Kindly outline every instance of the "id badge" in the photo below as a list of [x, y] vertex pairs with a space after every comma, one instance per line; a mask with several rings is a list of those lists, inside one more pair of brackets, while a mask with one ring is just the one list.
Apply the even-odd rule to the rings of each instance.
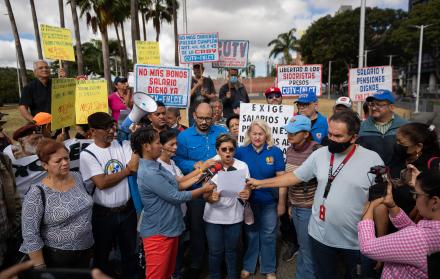
[[325, 221], [325, 213], [326, 209], [324, 205], [322, 205], [324, 204], [320, 205], [319, 216], [319, 218], [323, 221]]

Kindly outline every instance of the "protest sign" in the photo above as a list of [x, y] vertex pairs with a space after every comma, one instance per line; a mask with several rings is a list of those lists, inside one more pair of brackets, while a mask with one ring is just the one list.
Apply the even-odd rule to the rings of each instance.
[[242, 103], [241, 102], [240, 107], [239, 136], [238, 139], [239, 146], [243, 144], [246, 133], [252, 121], [259, 119], [266, 121], [271, 129], [274, 145], [278, 146], [283, 152], [284, 155], [289, 145], [287, 138], [287, 131], [282, 127], [286, 126], [290, 119], [294, 113], [294, 107], [287, 105], [274, 105], [264, 104]]
[[302, 94], [313, 93], [317, 96], [321, 96], [322, 92], [322, 65], [318, 64], [313, 65], [283, 65], [277, 66], [277, 84], [281, 91], [283, 96], [298, 96]]
[[212, 65], [213, 68], [240, 68], [244, 69], [247, 67], [249, 46], [249, 40], [219, 40], [219, 62], [213, 62]]
[[363, 101], [369, 96], [373, 95], [377, 90], [381, 89], [392, 90], [392, 66], [378, 66], [376, 67], [370, 67], [350, 69], [349, 74], [349, 94], [350, 98], [354, 101]]
[[190, 78], [191, 76], [189, 68], [177, 67], [166, 67], [147, 65], [141, 65], [137, 64], [135, 67], [135, 92], [144, 92], [157, 101], [161, 101], [167, 106], [173, 107], [186, 108], [189, 102], [190, 82]]
[[194, 34], [180, 34], [178, 43], [179, 51], [180, 63], [195, 63], [210, 62], [214, 62], [219, 60], [219, 38], [218, 33], [196, 33]]
[[64, 28], [46, 25], [41, 24], [40, 27], [42, 43], [43, 52], [46, 59], [62, 60], [69, 61], [75, 61], [75, 57], [73, 47], [71, 30]]
[[75, 98], [76, 80], [73, 78], [60, 78], [58, 79], [52, 79], [52, 85], [51, 110], [52, 118], [51, 129], [54, 130], [75, 125]]
[[156, 65], [160, 65], [160, 51], [159, 42], [151, 41], [139, 41], [137, 40], [135, 44], [136, 47], [137, 61], [140, 64]]
[[104, 112], [108, 113], [108, 103], [107, 84], [107, 80], [78, 80], [76, 87], [75, 109], [76, 117], [76, 124], [86, 124], [88, 116], [96, 112]]

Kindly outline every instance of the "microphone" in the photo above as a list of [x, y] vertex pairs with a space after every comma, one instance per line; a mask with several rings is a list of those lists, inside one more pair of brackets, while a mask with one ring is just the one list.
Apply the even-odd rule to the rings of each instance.
[[222, 170], [223, 166], [221, 163], [216, 163], [205, 170], [200, 178], [195, 184], [201, 183], [202, 182], [206, 179], [208, 178], [210, 179], [215, 176], [218, 172]]

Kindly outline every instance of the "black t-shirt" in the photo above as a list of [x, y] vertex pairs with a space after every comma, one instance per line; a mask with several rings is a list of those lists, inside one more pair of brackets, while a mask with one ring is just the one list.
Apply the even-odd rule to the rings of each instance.
[[51, 80], [49, 79], [46, 86], [42, 84], [40, 80], [36, 79], [31, 81], [28, 85], [23, 88], [22, 95], [19, 104], [29, 107], [32, 116], [34, 116], [40, 112], [44, 112], [51, 113]]

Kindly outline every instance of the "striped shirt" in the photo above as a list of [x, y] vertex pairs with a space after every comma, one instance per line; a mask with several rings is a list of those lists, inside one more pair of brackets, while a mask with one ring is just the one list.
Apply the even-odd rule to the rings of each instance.
[[[288, 187], [288, 200], [289, 204], [295, 207], [306, 208], [311, 208], [313, 202], [314, 196], [317, 186], [317, 179], [313, 179], [308, 182], [303, 182], [292, 187]], [[292, 172], [300, 166], [309, 156], [312, 153], [319, 148], [319, 144], [313, 141], [314, 142], [306, 142], [304, 146], [300, 150], [295, 150], [291, 145], [286, 151], [286, 172]]]
[[393, 123], [394, 117], [394, 115], [393, 115], [391, 120], [388, 122], [384, 124], [380, 124], [374, 121], [373, 120], [374, 125], [381, 134], [383, 135], [389, 130]]
[[364, 220], [358, 223], [358, 233], [360, 250], [366, 256], [374, 260], [384, 262], [384, 267], [381, 278], [397, 278], [401, 279], [412, 278], [428, 278], [427, 267], [427, 256], [440, 250], [440, 221], [434, 220], [422, 220], [415, 224], [401, 209], [399, 213], [396, 217], [390, 217], [391, 222], [400, 231], [378, 238], [375, 237], [375, 228], [373, 220]]

